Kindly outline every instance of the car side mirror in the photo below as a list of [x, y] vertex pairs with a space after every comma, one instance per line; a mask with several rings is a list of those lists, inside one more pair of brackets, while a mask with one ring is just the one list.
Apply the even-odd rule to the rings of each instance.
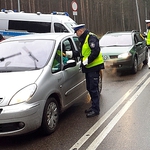
[[74, 60], [68, 60], [66, 64], [64, 65], [63, 70], [64, 70], [68, 68], [76, 66], [76, 61]]
[[136, 42], [136, 46], [142, 45], [142, 42], [138, 42], [137, 44]]

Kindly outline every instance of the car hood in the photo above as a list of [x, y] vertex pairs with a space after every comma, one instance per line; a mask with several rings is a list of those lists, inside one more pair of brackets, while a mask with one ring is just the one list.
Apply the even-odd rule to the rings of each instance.
[[102, 54], [107, 54], [112, 55], [110, 54], [114, 55], [113, 54], [115, 55], [118, 54], [116, 55], [128, 52], [132, 49], [133, 46], [120, 47], [116, 46], [114, 47], [101, 47], [101, 50]]
[[9, 102], [13, 95], [18, 91], [26, 86], [30, 84], [35, 83], [35, 82], [42, 72], [42, 70], [36, 70], [34, 71], [17, 72], [0, 73], [0, 106], [3, 106], [8, 105]]

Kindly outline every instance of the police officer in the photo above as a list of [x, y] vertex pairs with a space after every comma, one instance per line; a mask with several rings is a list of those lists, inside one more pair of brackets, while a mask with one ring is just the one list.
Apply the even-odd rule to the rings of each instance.
[[150, 20], [146, 20], [147, 28], [147, 34], [146, 43], [148, 47], [149, 51], [148, 49], [149, 52], [148, 53], [148, 67], [150, 70]]
[[73, 28], [75, 32], [79, 38], [79, 40], [81, 43], [81, 50], [80, 54], [82, 62], [82, 72], [85, 73], [86, 81], [86, 87], [90, 95], [91, 99], [92, 105], [89, 109], [85, 110], [86, 116], [87, 117], [92, 117], [100, 114], [100, 105], [99, 100], [100, 102], [99, 84], [99, 74], [101, 69], [104, 69], [104, 61], [102, 55], [100, 51], [99, 42], [99, 40], [95, 34], [91, 33], [85, 28], [85, 24], [80, 24], [78, 25], [73, 26]]

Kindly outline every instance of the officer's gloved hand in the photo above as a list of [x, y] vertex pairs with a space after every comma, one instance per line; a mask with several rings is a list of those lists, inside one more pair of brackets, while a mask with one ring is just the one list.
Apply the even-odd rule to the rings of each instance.
[[66, 51], [66, 57], [71, 58], [73, 57], [73, 52], [71, 51]]
[[82, 62], [84, 66], [88, 64], [88, 58], [84, 60], [82, 61], [84, 62]]

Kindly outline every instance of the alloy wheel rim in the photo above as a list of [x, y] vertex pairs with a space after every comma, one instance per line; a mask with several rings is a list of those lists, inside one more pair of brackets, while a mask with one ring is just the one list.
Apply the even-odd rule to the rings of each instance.
[[51, 102], [48, 107], [47, 112], [47, 123], [50, 129], [51, 128], [55, 128], [57, 124], [58, 120], [58, 112], [57, 105], [53, 102]]

